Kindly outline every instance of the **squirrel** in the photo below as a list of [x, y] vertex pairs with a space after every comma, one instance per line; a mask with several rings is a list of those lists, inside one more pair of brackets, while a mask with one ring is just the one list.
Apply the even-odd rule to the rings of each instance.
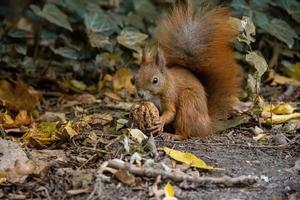
[[[236, 32], [229, 23], [230, 13], [227, 8], [220, 6], [207, 11], [199, 17], [195, 15], [190, 2], [188, 1], [181, 4], [176, 4], [166, 18], [161, 21], [158, 27], [156, 35], [158, 46], [156, 52], [144, 50], [141, 66], [136, 75], [134, 80], [137, 90], [139, 96], [143, 99], [152, 101], [161, 108], [161, 113], [160, 120], [156, 122], [154, 126], [149, 128], [149, 132], [154, 133], [163, 133], [164, 138], [171, 140], [181, 140], [193, 137], [204, 137], [210, 135], [217, 130], [218, 122], [226, 117], [236, 102], [241, 88], [241, 83], [242, 71], [239, 65], [235, 61], [231, 45], [236, 34]], [[164, 126], [171, 123], [174, 124], [175, 134], [165, 133], [163, 131]]]

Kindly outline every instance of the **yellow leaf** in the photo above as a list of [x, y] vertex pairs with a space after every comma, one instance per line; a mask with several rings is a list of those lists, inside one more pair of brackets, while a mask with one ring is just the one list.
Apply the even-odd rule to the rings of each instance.
[[9, 125], [15, 124], [14, 123], [14, 121], [10, 115], [5, 113], [3, 116], [3, 120], [4, 124]]
[[76, 92], [80, 92], [86, 90], [87, 86], [84, 82], [76, 80], [71, 80], [70, 83], [70, 88], [74, 90]]
[[289, 84], [291, 85], [300, 86], [300, 81], [297, 80], [293, 78], [289, 78], [275, 73], [275, 72], [271, 73], [270, 72], [269, 79], [273, 80], [272, 81], [272, 85], [278, 85], [276, 84], [283, 85]]
[[210, 170], [217, 169], [219, 170], [223, 168], [216, 168], [212, 166], [207, 165], [204, 161], [198, 158], [193, 154], [188, 152], [183, 152], [168, 148], [169, 147], [164, 147], [163, 149], [167, 155], [176, 160], [177, 161], [185, 163], [193, 167]]
[[263, 122], [267, 123], [278, 124], [286, 122], [290, 120], [295, 120], [293, 119], [300, 120], [300, 113], [291, 113], [293, 114], [281, 115], [271, 114], [273, 115], [269, 117], [264, 119], [265, 121]]
[[283, 123], [287, 121], [300, 118], [300, 113], [293, 113], [295, 109], [294, 107], [287, 103], [285, 103], [276, 105], [269, 104], [264, 107], [262, 112], [261, 115], [263, 118], [265, 123], [271, 123], [276, 124]]
[[267, 138], [267, 134], [263, 133], [262, 133], [258, 135], [253, 137], [254, 140], [257, 141], [262, 141], [266, 139]]
[[269, 104], [264, 107], [263, 112], [271, 112], [275, 114], [290, 114], [294, 112], [295, 108], [290, 105], [291, 104], [286, 103], [282, 103], [282, 104], [275, 105]]
[[1, 116], [3, 118], [0, 121], [1, 121], [3, 128], [7, 129], [10, 128], [18, 128], [24, 125], [30, 125], [32, 122], [33, 121], [31, 115], [28, 115], [28, 112], [25, 110], [21, 110], [18, 114], [14, 120], [9, 114], [5, 113]]
[[79, 134], [72, 128], [72, 127], [70, 122], [68, 122], [64, 128], [64, 129], [69, 137], [71, 138]]
[[167, 197], [174, 197], [175, 196], [175, 192], [173, 186], [169, 183], [167, 183], [164, 188], [165, 193]]

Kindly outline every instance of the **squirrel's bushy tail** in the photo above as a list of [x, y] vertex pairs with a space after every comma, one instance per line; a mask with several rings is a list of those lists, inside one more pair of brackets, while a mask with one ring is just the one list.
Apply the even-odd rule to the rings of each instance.
[[207, 93], [209, 113], [213, 120], [224, 116], [232, 106], [240, 90], [241, 70], [235, 61], [231, 44], [236, 34], [236, 32], [228, 22], [230, 14], [226, 8], [222, 7], [215, 8], [209, 11], [203, 11], [201, 16], [197, 16], [189, 3], [174, 6], [171, 12], [161, 23], [158, 28], [157, 38], [159, 47], [162, 49], [168, 65], [170, 67], [177, 65], [188, 69], [194, 73], [205, 87]]

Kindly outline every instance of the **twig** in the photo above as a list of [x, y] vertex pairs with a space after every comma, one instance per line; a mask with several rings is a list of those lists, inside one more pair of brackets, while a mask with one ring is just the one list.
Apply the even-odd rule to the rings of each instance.
[[151, 134], [148, 140], [147, 139], [147, 143], [149, 147], [150, 151], [153, 155], [153, 156], [156, 160], [159, 156], [159, 155], [155, 142], [153, 135]]
[[203, 185], [207, 185], [212, 184], [230, 186], [248, 186], [253, 184], [257, 182], [257, 177], [255, 176], [248, 176], [230, 177], [226, 176], [218, 177], [198, 177], [192, 176], [185, 174], [180, 174], [177, 172], [168, 172], [161, 170], [151, 168], [147, 168], [137, 167], [136, 165], [130, 164], [118, 159], [115, 159], [108, 161], [108, 167], [119, 169], [127, 170], [132, 173], [139, 176], [154, 177], [160, 176], [163, 178], [167, 178], [177, 182], [187, 181], [197, 183]]

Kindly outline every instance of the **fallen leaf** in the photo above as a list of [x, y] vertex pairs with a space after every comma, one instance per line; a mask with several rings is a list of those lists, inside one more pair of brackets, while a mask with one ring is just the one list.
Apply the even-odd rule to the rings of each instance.
[[0, 179], [1, 183], [8, 181], [14, 183], [20, 183], [24, 182], [28, 175], [32, 173], [34, 171], [34, 167], [33, 163], [29, 160], [26, 154], [18, 144], [11, 141], [2, 139], [0, 137]]
[[102, 126], [106, 125], [112, 121], [113, 119], [113, 117], [109, 114], [91, 114], [93, 115], [88, 115], [83, 118], [85, 122], [86, 122], [91, 125], [98, 125]]
[[267, 118], [264, 118], [264, 122], [268, 124], [277, 124], [286, 122], [290, 120], [300, 120], [300, 113], [291, 113], [293, 114], [282, 115], [278, 115], [274, 114]]
[[116, 131], [117, 131], [124, 127], [128, 122], [128, 120], [126, 119], [118, 119], [116, 122]]
[[132, 175], [129, 171], [121, 169], [120, 169], [115, 173], [114, 174], [114, 175], [118, 180], [127, 185], [132, 185], [130, 186], [134, 185], [136, 180], [135, 179], [134, 175]]
[[198, 158], [193, 154], [188, 152], [183, 152], [168, 148], [169, 147], [164, 147], [163, 149], [166, 154], [172, 158], [177, 161], [182, 162], [191, 166], [194, 167], [202, 169], [212, 170], [215, 169], [220, 170], [223, 168], [218, 168], [211, 166], [207, 165], [204, 161]]
[[264, 133], [264, 130], [260, 128], [257, 126], [256, 125], [253, 131], [255, 135], [258, 135]]
[[174, 197], [175, 196], [175, 192], [173, 186], [169, 183], [167, 183], [164, 188], [165, 194], [167, 197]]
[[73, 129], [71, 124], [72, 123], [68, 122], [65, 124], [61, 124], [59, 125], [55, 122], [42, 122], [41, 124], [35, 125], [30, 129], [23, 135], [23, 140], [24, 144], [30, 147], [39, 148], [45, 147], [57, 141], [70, 139], [71, 138], [78, 134], [78, 132]]
[[145, 135], [141, 130], [137, 129], [127, 129], [129, 136], [130, 139], [132, 139], [140, 144], [146, 139], [149, 137]]
[[259, 134], [258, 135], [253, 137], [254, 140], [257, 141], [262, 141], [267, 139], [267, 134], [263, 133]]
[[51, 144], [56, 141], [60, 140], [60, 137], [57, 135], [59, 134], [56, 127], [57, 123], [53, 122], [43, 122], [37, 126], [34, 126], [23, 135], [23, 141], [25, 145], [32, 147], [39, 148], [44, 147]]
[[263, 118], [265, 123], [269, 123], [276, 124], [285, 122], [291, 120], [295, 119], [299, 120], [300, 118], [300, 113], [296, 112], [297, 113], [293, 113], [295, 109], [294, 107], [287, 103], [284, 103], [276, 105], [269, 104], [265, 105], [261, 114], [262, 118]]
[[39, 107], [40, 104], [38, 95], [29, 90], [29, 88], [26, 84], [21, 81], [12, 81], [0, 80], [0, 101], [4, 106], [5, 107], [14, 111], [26, 110], [30, 112], [35, 110], [35, 109]]
[[273, 71], [270, 71], [268, 78], [268, 80], [271, 80], [272, 81], [271, 85], [289, 85], [300, 86], [300, 81], [297, 80], [293, 78], [289, 78], [278, 74]]
[[66, 162], [67, 158], [66, 154], [65, 154], [64, 150], [48, 150], [44, 149], [46, 150], [32, 150], [28, 152], [29, 158], [34, 162], [36, 166], [34, 171], [33, 174], [40, 177], [44, 177], [47, 176], [48, 171], [50, 168], [52, 166], [58, 163], [65, 162]]
[[245, 123], [249, 122], [250, 118], [250, 117], [246, 115], [242, 115], [242, 116], [235, 117], [235, 118], [222, 121], [220, 121], [220, 125], [218, 127], [217, 131], [222, 131], [226, 130], [230, 128], [233, 128]]
[[133, 77], [133, 74], [130, 68], [122, 67], [117, 70], [113, 77], [113, 90], [116, 91], [121, 91], [119, 90], [124, 89], [130, 94], [136, 93], [135, 92], [135, 88], [131, 81]]
[[292, 78], [297, 80], [300, 81], [300, 62], [296, 62], [298, 63], [293, 64], [290, 69], [289, 74], [291, 77]]
[[76, 92], [82, 92], [86, 90], [87, 88], [87, 86], [84, 82], [76, 80], [71, 80], [70, 83], [70, 89], [71, 89]]
[[9, 114], [5, 113], [1, 116], [0, 114], [0, 117], [3, 119], [0, 119], [0, 122], [3, 128], [6, 129], [20, 128], [21, 126], [30, 125], [33, 121], [32, 116], [28, 114], [26, 110], [21, 110], [18, 114], [14, 120]]
[[68, 123], [64, 126], [64, 129], [65, 133], [70, 137], [68, 138], [72, 138], [77, 135], [78, 135], [78, 131], [77, 133], [72, 127], [70, 122], [66, 122]]
[[107, 91], [103, 93], [105, 94], [104, 95], [116, 101], [122, 101], [122, 97], [121, 99], [120, 95], [116, 94], [118, 93], [112, 92]]

